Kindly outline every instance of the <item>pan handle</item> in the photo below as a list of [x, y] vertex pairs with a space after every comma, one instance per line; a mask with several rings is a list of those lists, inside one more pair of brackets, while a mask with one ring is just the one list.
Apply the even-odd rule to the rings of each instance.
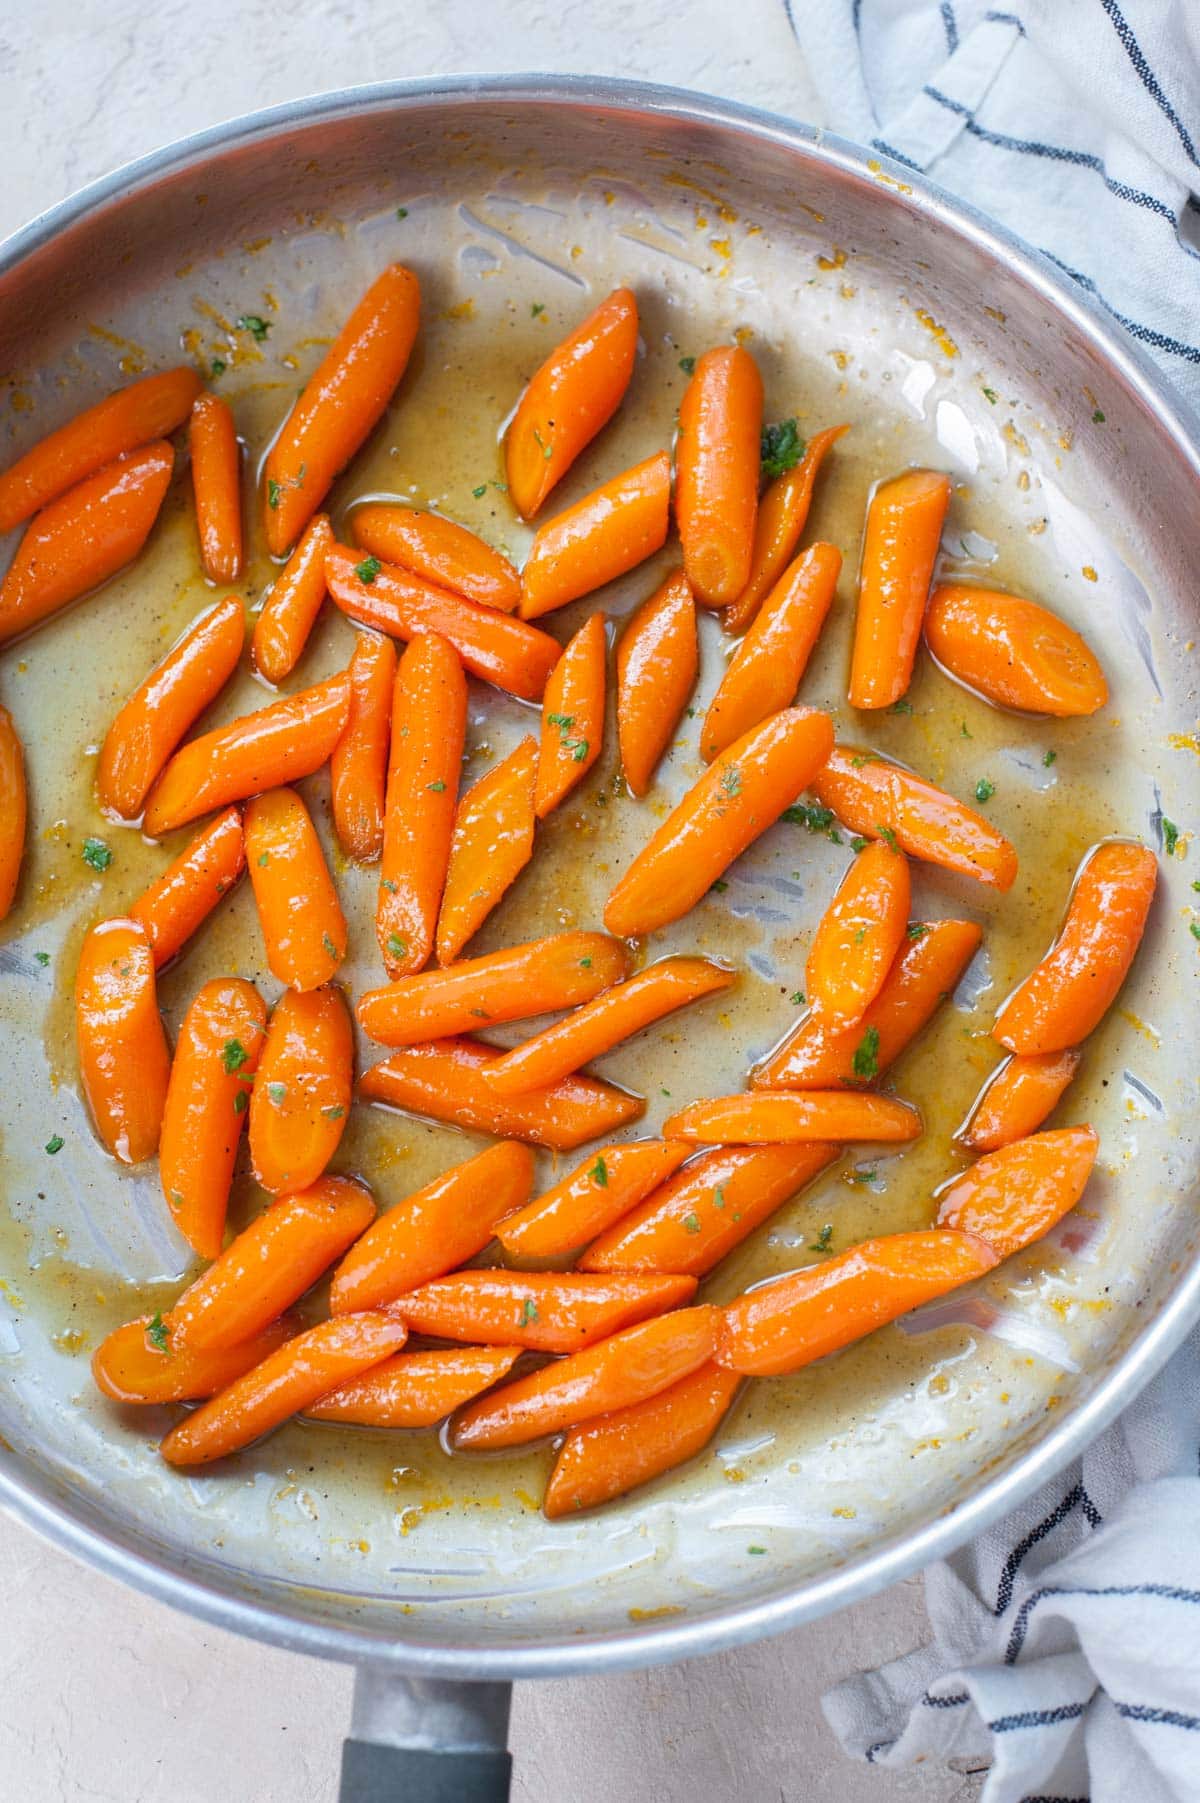
[[511, 1759], [506, 1747], [512, 1685], [503, 1682], [467, 1683], [402, 1677], [361, 1667], [356, 1670], [351, 1735], [344, 1743], [338, 1803], [509, 1803]]

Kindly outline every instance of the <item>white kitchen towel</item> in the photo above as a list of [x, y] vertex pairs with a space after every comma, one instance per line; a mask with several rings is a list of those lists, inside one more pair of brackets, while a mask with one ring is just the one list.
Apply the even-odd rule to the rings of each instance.
[[[848, 1752], [888, 1767], [951, 1758], [959, 1770], [992, 1762], [981, 1803], [1200, 1803], [1200, 1332], [1123, 1417], [1067, 1472], [980, 1540], [926, 1574], [932, 1644], [841, 1685], [824, 1699], [826, 1715]], [[835, 130], [878, 149], [964, 197], [1052, 258], [1145, 347], [1194, 407], [1200, 399], [1200, 0], [890, 0], [783, 0]]]

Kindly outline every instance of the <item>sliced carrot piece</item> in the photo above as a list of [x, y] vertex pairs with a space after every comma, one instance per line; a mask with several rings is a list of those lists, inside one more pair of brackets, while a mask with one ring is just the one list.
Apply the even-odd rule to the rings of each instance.
[[1024, 1056], [1015, 1053], [1006, 1058], [991, 1075], [955, 1138], [965, 1149], [977, 1153], [992, 1152], [1033, 1134], [1058, 1103], [1078, 1069], [1082, 1054], [1076, 1049]]
[[866, 845], [850, 865], [835, 896], [818, 924], [806, 964], [806, 984], [811, 1006], [835, 1028], [844, 1028], [858, 1021], [879, 992], [905, 939], [911, 891], [909, 871], [905, 856], [880, 840]]
[[1087, 854], [1076, 875], [1063, 925], [1053, 947], [1002, 1005], [992, 1035], [1011, 1051], [1027, 1054], [1051, 1052], [1077, 1045], [1097, 1026], [1123, 985], [1141, 941], [1157, 881], [1157, 859], [1147, 848], [1123, 840], [1100, 843]]
[[357, 1006], [359, 1023], [371, 1038], [386, 1046], [414, 1045], [468, 1031], [485, 1021], [491, 1024], [523, 1019], [585, 1003], [628, 974], [629, 957], [622, 943], [600, 933], [569, 931], [396, 981], [362, 996]]
[[543, 362], [524, 391], [505, 438], [506, 475], [510, 497], [524, 519], [533, 518], [552, 489], [582, 451], [612, 417], [626, 392], [634, 367], [638, 334], [637, 300], [627, 287], [614, 290]]
[[334, 978], [347, 953], [347, 925], [312, 820], [302, 800], [293, 790], [281, 787], [249, 800], [244, 813], [246, 858], [270, 968], [279, 981], [295, 991], [316, 990]]
[[497, 1222], [526, 1202], [535, 1176], [533, 1155], [525, 1145], [509, 1141], [491, 1146], [476, 1156], [450, 1168], [438, 1178], [394, 1204], [347, 1253], [334, 1275], [331, 1290], [331, 1310], [337, 1314], [380, 1306], [471, 1259], [491, 1241]]
[[845, 424], [822, 430], [809, 441], [800, 462], [771, 481], [759, 500], [750, 573], [742, 593], [723, 612], [723, 625], [729, 633], [741, 633], [752, 623], [763, 601], [781, 579], [794, 554], [809, 513], [815, 482], [829, 448], [850, 428]]
[[568, 1431], [547, 1484], [543, 1503], [544, 1513], [552, 1520], [594, 1508], [644, 1484], [691, 1459], [707, 1445], [727, 1413], [741, 1381], [740, 1375], [708, 1362], [682, 1381], [639, 1403], [596, 1418]]
[[434, 586], [409, 572], [335, 544], [325, 559], [327, 588], [338, 607], [353, 621], [407, 642], [422, 634], [438, 634], [454, 646], [468, 672], [523, 700], [540, 701], [548, 679], [560, 655], [560, 645], [551, 635], [525, 622]]
[[187, 419], [202, 384], [191, 368], [179, 367], [146, 377], [106, 397], [42, 439], [0, 475], [0, 533], [6, 533], [115, 460], [152, 440], [163, 440]]
[[1100, 1147], [1097, 1132], [1088, 1125], [1035, 1133], [990, 1153], [936, 1191], [938, 1226], [970, 1233], [989, 1245], [1000, 1260], [1043, 1237], [1081, 1199]]
[[752, 355], [739, 346], [720, 346], [705, 353], [697, 362], [680, 406], [676, 458], [676, 513], [687, 575], [697, 599], [710, 608], [732, 604], [745, 588], [752, 566], [759, 488], [763, 402], [762, 379]]
[[321, 1176], [340, 1143], [352, 1097], [353, 1043], [350, 1019], [340, 992], [333, 986], [302, 993], [286, 990], [273, 1009], [250, 1103], [249, 1138], [251, 1161], [256, 1181], [271, 1193], [308, 1189]]
[[436, 937], [438, 963], [451, 963], [471, 939], [532, 857], [535, 826], [534, 797], [537, 763], [537, 741], [529, 735], [473, 785], [458, 801]]
[[923, 1129], [920, 1114], [910, 1105], [885, 1095], [839, 1091], [775, 1092], [760, 1090], [748, 1094], [727, 1096], [694, 1103], [669, 1118], [663, 1129], [667, 1135], [712, 1144], [798, 1143], [857, 1140], [900, 1143], [917, 1137]]
[[602, 612], [592, 615], [568, 643], [545, 689], [535, 791], [535, 810], [538, 820], [545, 818], [585, 776], [601, 755], [604, 728], [606, 681], [606, 620]]
[[936, 661], [955, 679], [998, 706], [1057, 717], [1090, 716], [1108, 702], [1108, 689], [1102, 668], [1083, 638], [1049, 609], [1022, 597], [954, 582], [936, 587], [931, 597], [924, 624], [925, 640]]
[[743, 851], [778, 819], [784, 809], [824, 766], [832, 748], [833, 731], [828, 715], [808, 708], [792, 708], [775, 715], [724, 751], [689, 790], [626, 871], [609, 896], [604, 915], [605, 926], [619, 937], [642, 935], [684, 916]]
[[818, 1142], [806, 1145], [729, 1146], [702, 1154], [677, 1172], [634, 1211], [598, 1237], [577, 1262], [580, 1270], [650, 1270], [678, 1272], [704, 1277], [728, 1253], [839, 1156], [842, 1147]]
[[397, 263], [383, 270], [359, 301], [305, 387], [269, 451], [264, 467], [264, 521], [269, 549], [274, 556], [283, 555], [322, 504], [333, 483], [380, 420], [406, 368], [419, 324], [420, 294], [417, 276]]
[[879, 992], [857, 1024], [839, 1029], [810, 1010], [776, 1050], [751, 1073], [754, 1087], [824, 1089], [843, 1086], [857, 1088], [883, 1074], [927, 1023], [940, 1004], [953, 990], [981, 942], [982, 931], [974, 921], [942, 920], [910, 925], [905, 941]]
[[849, 832], [871, 838], [886, 838], [890, 832], [901, 849], [911, 856], [971, 877], [987, 885], [1007, 892], [1017, 872], [1017, 856], [1010, 842], [981, 815], [922, 778], [866, 750], [839, 744], [810, 785], [819, 800], [833, 811]]
[[104, 812], [126, 820], [136, 819], [156, 778], [192, 724], [216, 698], [237, 667], [245, 640], [245, 615], [239, 598], [229, 595], [197, 618], [123, 705], [111, 724], [101, 749], [96, 775], [97, 797]]
[[76, 1039], [82, 1088], [99, 1137], [108, 1150], [122, 1162], [134, 1166], [151, 1157], [158, 1147], [170, 1067], [170, 1056], [157, 1001], [153, 955], [144, 930], [132, 919], [108, 919], [95, 924], [84, 938], [76, 971], [75, 988]]
[[14, 638], [106, 581], [138, 556], [156, 519], [171, 477], [175, 455], [169, 443], [159, 440], [117, 459], [62, 494], [36, 515], [27, 528], [0, 585], [0, 644]]
[[422, 970], [433, 950], [451, 850], [467, 716], [467, 684], [458, 654], [448, 641], [434, 634], [420, 634], [400, 658], [393, 696], [382, 859], [376, 909], [376, 935], [388, 974], [394, 979]]
[[168, 1322], [161, 1317], [144, 1316], [111, 1332], [94, 1352], [91, 1364], [93, 1379], [103, 1394], [125, 1405], [154, 1405], [202, 1399], [217, 1394], [280, 1348], [298, 1329], [298, 1323], [286, 1317], [271, 1322], [256, 1336], [232, 1346], [201, 1350], [172, 1335]]
[[686, 576], [679, 568], [635, 611], [620, 639], [617, 652], [617, 718], [622, 767], [627, 784], [636, 796], [644, 795], [657, 764], [677, 726], [696, 679], [699, 665], [695, 604]]
[[405, 1324], [392, 1314], [369, 1313], [322, 1322], [293, 1338], [178, 1424], [163, 1440], [160, 1450], [166, 1462], [178, 1466], [205, 1464], [226, 1456], [266, 1434], [328, 1392], [348, 1382], [400, 1349], [406, 1337]]
[[520, 1355], [521, 1347], [456, 1347], [393, 1355], [358, 1378], [327, 1394], [305, 1411], [309, 1419], [376, 1427], [413, 1428], [432, 1426], [504, 1377]]
[[613, 987], [496, 1060], [484, 1073], [485, 1081], [500, 1095], [516, 1095], [554, 1083], [648, 1026], [687, 1005], [724, 990], [734, 983], [736, 972], [703, 959], [679, 956], [664, 958]]
[[232, 412], [225, 400], [207, 391], [198, 397], [192, 409], [189, 427], [189, 444], [202, 566], [210, 581], [223, 585], [235, 583], [242, 572], [243, 540], [241, 509], [241, 456]]
[[865, 1241], [842, 1253], [764, 1284], [725, 1307], [716, 1358], [726, 1368], [750, 1375], [774, 1375], [792, 1372], [863, 1337], [922, 1304], [985, 1274], [999, 1261], [996, 1252], [981, 1239], [941, 1227], [931, 1231], [898, 1233]]
[[254, 667], [267, 681], [277, 686], [290, 674], [301, 657], [326, 595], [325, 560], [335, 541], [328, 516], [320, 512], [312, 518], [288, 560], [265, 597], [254, 628], [251, 653]]
[[589, 593], [631, 570], [661, 548], [667, 537], [670, 493], [670, 458], [664, 450], [623, 472], [538, 528], [522, 573], [521, 618], [531, 620]]
[[785, 572], [752, 623], [722, 679], [701, 728], [700, 745], [707, 761], [775, 712], [791, 704], [831, 606], [841, 568], [841, 553], [831, 545], [820, 543], [810, 546]]
[[346, 1177], [325, 1176], [310, 1188], [274, 1199], [179, 1298], [166, 1319], [176, 1341], [200, 1350], [221, 1349], [253, 1337], [298, 1300], [374, 1221], [376, 1210], [370, 1194], [362, 1185]]
[[512, 563], [469, 529], [441, 515], [405, 505], [368, 503], [356, 509], [351, 517], [356, 544], [385, 563], [408, 569], [424, 579], [482, 606], [506, 612], [514, 612], [521, 599], [521, 578]]
[[650, 1140], [608, 1146], [501, 1224], [496, 1234], [508, 1255], [536, 1260], [563, 1258], [621, 1220], [671, 1176], [693, 1149], [687, 1142]]
[[344, 855], [354, 861], [367, 864], [381, 857], [392, 709], [397, 662], [393, 641], [365, 632], [360, 634], [349, 667], [350, 703], [348, 723], [331, 756], [331, 802], [335, 830]]
[[254, 986], [241, 978], [224, 978], [207, 982], [192, 1001], [179, 1031], [166, 1094], [159, 1151], [161, 1184], [174, 1221], [193, 1249], [207, 1259], [215, 1259], [221, 1251], [229, 1193], [251, 1085], [258, 1065], [266, 1021], [266, 1006]]
[[231, 806], [206, 825], [131, 906], [130, 916], [141, 925], [151, 944], [156, 969], [162, 969], [178, 952], [236, 882], [246, 866], [241, 811]]
[[639, 1322], [691, 1301], [697, 1284], [694, 1277], [638, 1273], [594, 1274], [492, 1270], [460, 1270], [397, 1298], [394, 1306], [413, 1331], [444, 1339], [521, 1346], [535, 1351], [570, 1354]]
[[511, 1098], [499, 1097], [483, 1079], [482, 1071], [497, 1054], [495, 1049], [465, 1038], [451, 1038], [396, 1053], [364, 1074], [359, 1093], [370, 1100], [483, 1133], [514, 1138], [558, 1150], [572, 1150], [642, 1116], [645, 1100], [594, 1079], [571, 1075], [546, 1089]]
[[455, 1417], [449, 1432], [455, 1449], [510, 1446], [524, 1443], [645, 1399], [676, 1383], [713, 1357], [721, 1313], [708, 1304], [677, 1310], [642, 1322], [514, 1382], [468, 1406]]
[[27, 820], [27, 792], [23, 748], [10, 714], [0, 705], [0, 920], [4, 919], [11, 909], [16, 893], [23, 859]]
[[310, 775], [328, 761], [349, 717], [349, 680], [344, 671], [311, 688], [296, 693], [188, 742], [171, 758], [153, 786], [143, 814], [143, 832], [157, 838], [203, 814]]
[[872, 709], [887, 707], [903, 696], [909, 685], [929, 589], [951, 491], [950, 477], [938, 471], [915, 469], [880, 485], [874, 492], [868, 511], [859, 581], [859, 593], [848, 698], [854, 707]]

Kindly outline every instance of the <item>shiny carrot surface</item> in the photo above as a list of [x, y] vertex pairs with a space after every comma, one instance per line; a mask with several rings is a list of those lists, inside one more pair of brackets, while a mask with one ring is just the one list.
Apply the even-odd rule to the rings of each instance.
[[347, 954], [347, 925], [309, 811], [294, 790], [279, 787], [248, 801], [244, 814], [246, 858], [271, 973], [296, 992], [315, 990], [332, 980]]
[[142, 926], [151, 945], [156, 970], [169, 963], [238, 880], [246, 865], [241, 810], [231, 806], [210, 821], [132, 905], [129, 915]]
[[249, 1139], [252, 1168], [261, 1187], [274, 1194], [309, 1188], [321, 1176], [340, 1143], [352, 1098], [353, 1040], [349, 1015], [339, 990], [329, 986], [304, 993], [286, 990], [273, 1010], [250, 1102]]
[[677, 727], [698, 672], [699, 661], [694, 597], [682, 569], [676, 571], [637, 609], [622, 634], [617, 648], [617, 719], [622, 769], [628, 786], [637, 797], [645, 793], [656, 766]]
[[831, 809], [849, 832], [871, 838], [886, 838], [890, 832], [901, 849], [910, 856], [947, 868], [1005, 892], [1012, 886], [1017, 870], [1017, 856], [1011, 844], [987, 819], [927, 781], [865, 749], [839, 744], [810, 785], [820, 802]]
[[496, 1234], [508, 1255], [523, 1259], [542, 1260], [562, 1259], [628, 1215], [644, 1198], [666, 1181], [694, 1149], [686, 1141], [650, 1140], [607, 1146], [501, 1224]]
[[1058, 1103], [1076, 1073], [1082, 1055], [1076, 1049], [1022, 1056], [1014, 1053], [1004, 1060], [990, 1077], [966, 1121], [954, 1136], [965, 1149], [977, 1153], [991, 1152], [1034, 1133]]
[[503, 1378], [520, 1355], [521, 1347], [454, 1347], [393, 1355], [360, 1376], [330, 1392], [305, 1411], [310, 1419], [375, 1427], [414, 1428], [433, 1426], [454, 1410]]
[[91, 1371], [98, 1388], [112, 1400], [129, 1405], [157, 1405], [212, 1397], [265, 1360], [298, 1331], [298, 1323], [286, 1317], [272, 1322], [259, 1333], [232, 1346], [209, 1349], [197, 1348], [171, 1332], [170, 1320], [159, 1315], [135, 1320], [111, 1332], [92, 1355]]
[[828, 450], [850, 427], [841, 425], [819, 431], [808, 443], [800, 462], [773, 479], [759, 498], [750, 574], [740, 595], [723, 611], [723, 623], [728, 633], [741, 633], [752, 623], [763, 601], [779, 582], [795, 552], [809, 513], [814, 486]]
[[522, 572], [521, 618], [531, 620], [591, 592], [629, 571], [661, 548], [667, 537], [670, 493], [670, 458], [662, 451], [618, 475], [539, 528]]
[[1103, 671], [1084, 639], [1050, 610], [1022, 597], [964, 584], [942, 584], [933, 591], [925, 618], [924, 634], [931, 653], [949, 674], [996, 705], [1058, 718], [1091, 715], [1107, 703], [1108, 691]]
[[383, 843], [385, 800], [397, 655], [391, 640], [364, 632], [359, 638], [349, 666], [350, 702], [348, 723], [331, 756], [331, 802], [335, 830], [343, 853], [354, 862], [371, 863], [380, 857]]
[[601, 613], [593, 614], [568, 643], [545, 689], [534, 800], [537, 819], [544, 819], [584, 777], [600, 756], [604, 731], [607, 645], [605, 616]]
[[509, 560], [465, 527], [436, 513], [405, 506], [369, 503], [356, 509], [351, 518], [355, 541], [366, 552], [386, 563], [405, 568], [430, 582], [485, 607], [512, 613], [521, 601], [521, 578]]
[[301, 657], [326, 596], [325, 560], [334, 542], [329, 517], [322, 513], [313, 516], [288, 560], [263, 601], [252, 637], [252, 660], [257, 671], [276, 686], [290, 674]]
[[752, 565], [759, 487], [763, 401], [762, 379], [751, 353], [738, 346], [720, 346], [699, 357], [680, 406], [676, 458], [675, 508], [688, 579], [698, 600], [713, 608], [733, 603], [746, 586]]
[[902, 1142], [918, 1137], [923, 1125], [917, 1109], [892, 1097], [867, 1093], [853, 1094], [842, 1090], [790, 1092], [759, 1091], [693, 1103], [664, 1122], [664, 1134], [710, 1144], [798, 1143], [851, 1140]]
[[940, 472], [916, 468], [884, 483], [875, 491], [869, 507], [862, 556], [849, 692], [851, 706], [867, 709], [886, 708], [902, 697], [909, 686], [933, 571], [951, 491], [950, 477]]
[[16, 895], [24, 852], [27, 821], [27, 789], [23, 748], [10, 714], [0, 705], [0, 922], [9, 913]]
[[456, 810], [436, 936], [437, 961], [450, 964], [474, 935], [532, 857], [536, 821], [534, 801], [538, 754], [537, 740], [527, 737], [505, 758], [491, 768], [461, 797]]
[[696, 1279], [687, 1276], [638, 1273], [596, 1274], [475, 1269], [455, 1272], [398, 1297], [393, 1306], [413, 1331], [439, 1338], [489, 1344], [516, 1344], [532, 1350], [554, 1353], [573, 1353], [631, 1325], [689, 1302], [695, 1293]]
[[89, 930], [81, 948], [75, 979], [76, 1044], [83, 1092], [100, 1139], [110, 1153], [125, 1164], [136, 1165], [153, 1156], [158, 1147], [170, 1067], [170, 1056], [157, 1000], [153, 956], [144, 929], [132, 919], [103, 920]]
[[911, 891], [908, 864], [903, 854], [880, 840], [869, 843], [856, 855], [816, 929], [806, 965], [806, 987], [811, 1006], [837, 1030], [856, 1023], [879, 992], [905, 939]]
[[1044, 1236], [1079, 1200], [1087, 1184], [1099, 1148], [1098, 1134], [1088, 1125], [1036, 1133], [992, 1152], [938, 1190], [937, 1226], [972, 1233], [992, 1248], [1001, 1259]]
[[202, 567], [209, 581], [226, 586], [239, 580], [243, 562], [243, 542], [241, 496], [241, 454], [232, 413], [227, 403], [215, 394], [205, 392], [198, 397], [192, 409], [188, 438]]

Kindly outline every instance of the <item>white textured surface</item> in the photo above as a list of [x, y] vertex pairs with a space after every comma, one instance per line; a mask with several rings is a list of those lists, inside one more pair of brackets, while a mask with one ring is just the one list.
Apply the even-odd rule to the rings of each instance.
[[[164, 142], [250, 109], [345, 84], [435, 73], [537, 69], [652, 77], [815, 119], [821, 112], [777, 0], [637, 0], [507, 0], [324, 0], [288, 9], [274, 0], [156, 0], [0, 0], [0, 71], [10, 103], [0, 110], [0, 234], [9, 231], [85, 182]], [[0, 1795], [9, 1803], [333, 1803], [341, 1738], [349, 1723], [351, 1673], [212, 1632], [79, 1567], [0, 1517]], [[831, 1803], [969, 1803], [978, 1781], [948, 1773], [872, 1774], [841, 1759], [819, 1711], [819, 1692], [840, 1675], [916, 1645], [925, 1631], [919, 1588], [914, 1583], [786, 1638], [681, 1668], [520, 1688], [513, 1712], [516, 1803], [787, 1803], [805, 1797]]]

